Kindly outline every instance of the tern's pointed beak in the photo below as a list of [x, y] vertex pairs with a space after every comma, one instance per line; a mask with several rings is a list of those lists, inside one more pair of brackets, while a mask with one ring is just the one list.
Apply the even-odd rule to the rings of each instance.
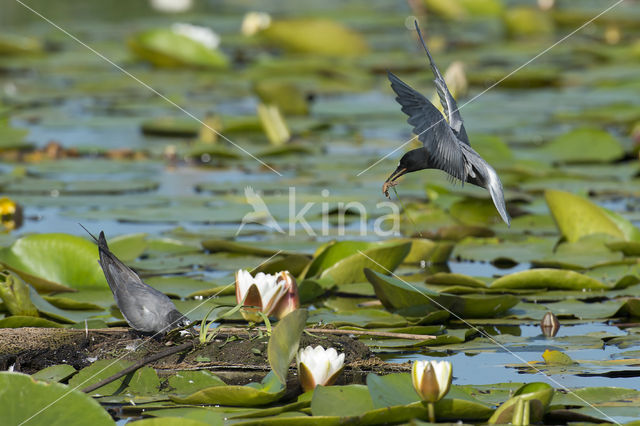
[[393, 182], [403, 175], [407, 172], [407, 169], [399, 166], [387, 179], [386, 182]]
[[389, 197], [389, 193], [388, 192], [389, 188], [396, 185], [395, 180], [402, 176], [403, 175], [407, 172], [407, 169], [399, 166], [387, 179], [383, 185], [382, 191], [385, 196]]

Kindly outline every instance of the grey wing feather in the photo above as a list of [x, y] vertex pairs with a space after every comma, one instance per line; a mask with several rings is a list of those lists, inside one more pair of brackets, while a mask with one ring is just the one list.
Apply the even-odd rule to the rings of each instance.
[[423, 144], [428, 153], [428, 160], [431, 166], [442, 170], [463, 182], [466, 180], [466, 174], [463, 156], [456, 137], [440, 112], [429, 100], [402, 81], [392, 73], [388, 71], [388, 77], [391, 82], [391, 87], [397, 95], [396, 100], [402, 107], [402, 111], [409, 116], [408, 123], [412, 125], [415, 133]]
[[463, 142], [469, 145], [469, 140], [464, 126], [463, 121], [455, 100], [448, 89], [445, 80], [438, 69], [425, 43], [417, 22], [415, 20], [415, 26], [419, 36], [422, 45], [427, 55], [434, 75], [437, 92], [440, 99], [440, 102], [447, 116], [449, 122], [449, 126], [453, 129], [459, 139]]

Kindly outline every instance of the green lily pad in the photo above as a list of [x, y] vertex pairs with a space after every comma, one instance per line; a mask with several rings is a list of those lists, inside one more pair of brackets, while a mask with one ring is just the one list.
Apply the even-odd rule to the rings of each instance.
[[[74, 388], [83, 389], [117, 373], [133, 363], [120, 360], [114, 360], [104, 359], [96, 361], [92, 364], [82, 369], [69, 380], [69, 386]], [[120, 378], [93, 391], [91, 395], [113, 395], [123, 384], [125, 377]]]
[[522, 271], [507, 275], [497, 279], [490, 285], [490, 288], [511, 289], [551, 289], [589, 291], [609, 289], [606, 285], [599, 281], [586, 275], [569, 270], [547, 269], [541, 268]]
[[274, 372], [270, 372], [260, 383], [251, 383], [245, 386], [215, 386], [202, 389], [188, 396], [182, 396], [170, 395], [171, 399], [175, 402], [183, 404], [215, 404], [245, 407], [266, 405], [278, 400], [284, 395], [285, 389], [280, 380]]
[[327, 324], [332, 324], [337, 327], [344, 326], [355, 326], [368, 328], [385, 327], [399, 327], [407, 325], [407, 320], [402, 316], [378, 309], [361, 309], [352, 311], [344, 310], [335, 313], [325, 309], [318, 309], [311, 312], [308, 321], [311, 323], [321, 322]]
[[172, 389], [172, 393], [183, 395], [186, 395], [194, 393], [202, 389], [217, 386], [226, 386], [226, 384], [219, 378], [207, 370], [201, 370], [195, 371], [188, 370], [184, 371], [180, 371], [170, 376], [168, 380], [169, 385]]
[[197, 67], [217, 69], [223, 69], [228, 67], [228, 60], [224, 54], [218, 50], [210, 49], [204, 45], [190, 38], [167, 29], [153, 29], [137, 34], [128, 40], [128, 44], [132, 51], [141, 58], [159, 67]]
[[140, 426], [199, 426], [222, 425], [224, 424], [221, 414], [216, 417], [217, 422], [210, 422], [211, 418], [207, 417], [207, 421], [204, 421], [182, 417], [160, 417], [148, 418], [131, 422], [133, 424]]
[[[374, 374], [367, 375], [367, 384], [374, 406], [379, 409], [390, 408], [401, 406], [413, 406], [417, 404], [426, 410], [420, 401], [418, 396], [413, 387], [409, 373], [395, 373], [383, 376], [378, 376]], [[453, 385], [447, 395], [435, 404], [436, 418], [440, 420], [487, 420], [493, 412], [490, 407], [469, 395], [457, 386]]]
[[59, 323], [42, 318], [27, 316], [11, 316], [4, 318], [0, 319], [0, 328], [11, 328], [32, 327], [55, 328], [62, 328], [63, 326]]
[[331, 277], [338, 284], [361, 282], [365, 280], [366, 278], [363, 272], [365, 268], [377, 271], [386, 272], [395, 270], [407, 256], [411, 248], [411, 243], [403, 243], [386, 245], [358, 252], [340, 260], [322, 272], [319, 277]]
[[3, 414], [3, 423], [15, 425], [30, 422], [51, 425], [85, 425], [89, 423], [95, 426], [110, 425], [115, 424], [108, 412], [96, 401], [88, 395], [61, 384], [33, 380], [30, 376], [17, 373], [0, 372], [0, 410]]
[[118, 258], [124, 262], [132, 261], [138, 258], [145, 251], [148, 246], [148, 242], [146, 241], [147, 233], [135, 233], [137, 234], [122, 235], [108, 240], [108, 244], [110, 249]]
[[40, 291], [67, 291], [71, 288], [102, 287], [108, 287], [102, 270], [98, 263], [98, 250], [96, 245], [82, 238], [66, 234], [35, 234], [23, 237], [14, 242], [10, 247], [0, 249], [0, 261]]
[[375, 409], [367, 386], [354, 384], [343, 386], [319, 386], [314, 390], [311, 405], [311, 411], [314, 416], [358, 416]]
[[260, 36], [272, 43], [294, 52], [332, 56], [343, 56], [362, 55], [369, 50], [368, 45], [361, 35], [336, 21], [321, 19], [291, 19], [289, 20], [276, 20], [265, 30], [261, 32]]
[[73, 366], [66, 364], [60, 364], [47, 367], [33, 374], [32, 377], [36, 380], [52, 382], [59, 382], [64, 380], [68, 378], [72, 375], [77, 371]]
[[300, 338], [306, 324], [308, 313], [307, 309], [297, 309], [280, 320], [273, 330], [272, 335], [269, 340], [267, 351], [269, 363], [274, 373], [278, 378], [283, 386], [286, 385], [286, 380], [290, 364], [298, 350]]
[[411, 284], [394, 277], [389, 277], [367, 269], [365, 275], [374, 288], [377, 296], [387, 309], [395, 310], [417, 306], [421, 306], [424, 312], [446, 309], [463, 318], [472, 318], [493, 317], [508, 310], [519, 302], [518, 298], [508, 295], [486, 296], [482, 295], [466, 296], [460, 296], [435, 292], [427, 288], [421, 283]]
[[609, 162], [620, 158], [624, 155], [624, 151], [617, 139], [607, 132], [596, 128], [579, 128], [560, 136], [546, 144], [541, 150], [547, 156], [557, 162]]
[[567, 192], [554, 190], [547, 190], [545, 193], [545, 198], [554, 219], [562, 235], [570, 242], [575, 242], [585, 235], [601, 233], [606, 234], [622, 239], [627, 239], [624, 232], [606, 211], [602, 208], [583, 198]]

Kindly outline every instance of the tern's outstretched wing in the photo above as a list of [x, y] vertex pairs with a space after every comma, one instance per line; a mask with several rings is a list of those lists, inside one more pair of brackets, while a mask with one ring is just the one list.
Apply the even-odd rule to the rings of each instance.
[[388, 77], [391, 82], [391, 87], [397, 95], [396, 100], [402, 107], [402, 111], [409, 116], [408, 123], [412, 125], [415, 133], [423, 144], [428, 154], [428, 160], [431, 167], [440, 169], [463, 182], [467, 179], [463, 156], [456, 137], [443, 116], [433, 104], [425, 97], [409, 86], [392, 73], [388, 71]]
[[441, 104], [449, 121], [449, 125], [454, 131], [460, 140], [468, 145], [469, 145], [469, 140], [460, 114], [455, 100], [448, 89], [445, 80], [441, 74], [432, 58], [424, 40], [417, 22], [415, 20], [415, 27], [418, 33], [420, 40], [429, 60], [435, 78], [434, 82], [435, 82], [440, 101]]

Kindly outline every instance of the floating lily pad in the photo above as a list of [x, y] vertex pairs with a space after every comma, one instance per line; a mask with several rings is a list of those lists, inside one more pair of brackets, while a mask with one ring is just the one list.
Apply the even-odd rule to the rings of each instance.
[[391, 244], [376, 246], [363, 251], [359, 250], [355, 253], [338, 261], [320, 273], [321, 278], [326, 277], [330, 277], [338, 284], [346, 283], [361, 282], [365, 280], [364, 269], [369, 268], [373, 270], [384, 272], [395, 270], [397, 266], [401, 264], [411, 250], [411, 243], [405, 243]]
[[64, 234], [35, 234], [20, 238], [9, 247], [0, 249], [0, 261], [17, 273], [26, 281], [33, 285], [37, 290], [45, 292], [56, 291], [67, 291], [71, 288], [106, 287], [107, 283], [103, 272], [98, 263], [98, 250], [96, 245], [84, 239], [75, 236]]
[[595, 279], [585, 275], [569, 270], [547, 269], [542, 268], [518, 272], [501, 277], [494, 281], [490, 286], [491, 288], [512, 289], [553, 289], [582, 290], [586, 291], [593, 290], [600, 290], [609, 289], [606, 285]]
[[285, 389], [280, 380], [275, 373], [271, 372], [259, 383], [251, 383], [245, 386], [215, 386], [202, 389], [188, 396], [170, 396], [174, 402], [185, 404], [215, 404], [235, 406], [246, 406], [244, 407], [266, 405], [276, 401], [284, 395]]
[[507, 295], [493, 296], [458, 296], [451, 294], [438, 293], [428, 289], [422, 283], [411, 284], [394, 277], [389, 277], [367, 269], [365, 273], [369, 282], [373, 285], [377, 296], [388, 309], [395, 310], [417, 306], [421, 306], [424, 312], [446, 309], [461, 317], [466, 318], [494, 317], [516, 305], [520, 301], [516, 297]]
[[259, 34], [270, 42], [291, 51], [304, 53], [334, 56], [347, 56], [364, 54], [369, 50], [366, 42], [361, 35], [338, 22], [324, 19], [293, 19], [289, 20], [277, 20]]
[[373, 403], [367, 386], [354, 384], [345, 386], [318, 386], [313, 393], [311, 405], [311, 411], [314, 416], [358, 416], [374, 409]]
[[53, 382], [59, 382], [64, 380], [68, 378], [76, 372], [76, 370], [74, 367], [67, 364], [60, 364], [47, 367], [33, 374], [32, 377], [37, 380]]
[[172, 393], [183, 395], [188, 395], [196, 392], [202, 389], [217, 386], [226, 386], [226, 384], [219, 378], [206, 370], [188, 371], [180, 371], [170, 376], [168, 380], [169, 385], [172, 389]]
[[[95, 426], [108, 425], [114, 425], [114, 422], [109, 414], [99, 403], [89, 396], [62, 384], [36, 381], [29, 376], [17, 373], [0, 372], [0, 410], [3, 414], [3, 421], [7, 424], [19, 424], [34, 421], [54, 425], [84, 425], [88, 422]], [[81, 417], [77, 413], [82, 413]]]
[[[96, 361], [92, 364], [82, 369], [69, 380], [69, 386], [74, 388], [83, 389], [117, 373], [130, 365], [132, 362], [104, 359]], [[123, 384], [125, 377], [122, 377], [91, 392], [91, 395], [113, 395]]]
[[197, 41], [168, 29], [153, 29], [135, 35], [128, 40], [128, 44], [132, 51], [141, 58], [159, 67], [198, 67], [220, 69], [228, 68], [228, 60], [224, 54], [218, 50], [209, 48]]

